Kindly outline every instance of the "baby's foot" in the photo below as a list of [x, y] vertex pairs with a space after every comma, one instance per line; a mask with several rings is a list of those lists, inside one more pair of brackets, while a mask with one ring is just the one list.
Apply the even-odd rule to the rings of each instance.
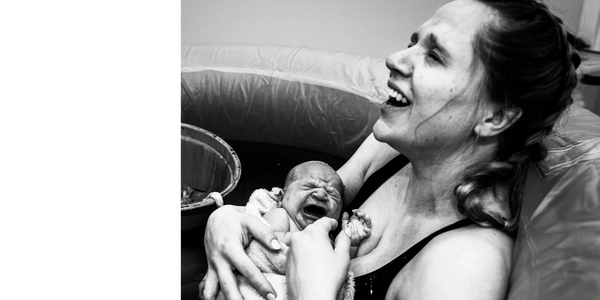
[[352, 217], [349, 218], [348, 214], [344, 213], [342, 217], [342, 228], [351, 241], [351, 246], [354, 247], [358, 246], [362, 240], [369, 237], [371, 232], [371, 220], [369, 216], [361, 212], [357, 209], [354, 208]]

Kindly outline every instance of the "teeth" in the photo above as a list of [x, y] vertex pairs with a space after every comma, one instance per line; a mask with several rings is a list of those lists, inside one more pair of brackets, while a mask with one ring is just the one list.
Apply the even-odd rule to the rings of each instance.
[[409, 104], [408, 103], [408, 100], [401, 94], [395, 90], [391, 90], [389, 94], [389, 98], [399, 102], [405, 105]]

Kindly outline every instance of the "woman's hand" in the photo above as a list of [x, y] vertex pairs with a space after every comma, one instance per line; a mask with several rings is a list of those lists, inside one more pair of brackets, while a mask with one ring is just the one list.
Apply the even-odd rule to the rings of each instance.
[[226, 205], [212, 212], [208, 220], [204, 238], [205, 251], [207, 255], [208, 265], [207, 273], [199, 286], [200, 298], [207, 299], [215, 299], [220, 288], [228, 300], [242, 300], [233, 271], [238, 270], [266, 299], [275, 299], [275, 291], [250, 258], [245, 254], [244, 249], [251, 241], [251, 237], [270, 249], [277, 250], [281, 249], [279, 242], [271, 229], [256, 217], [243, 213], [243, 207], [238, 207]]
[[323, 217], [301, 231], [292, 233], [291, 244], [287, 255], [286, 274], [288, 294], [289, 299], [299, 300], [304, 299], [336, 299], [339, 291], [346, 279], [350, 258], [349, 254], [350, 240], [345, 232], [339, 232], [333, 247], [327, 233], [337, 227], [337, 221], [331, 218]]

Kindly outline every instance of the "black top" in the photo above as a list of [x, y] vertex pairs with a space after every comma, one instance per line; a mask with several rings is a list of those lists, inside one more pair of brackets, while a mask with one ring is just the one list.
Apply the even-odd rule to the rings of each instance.
[[384, 166], [378, 170], [373, 173], [364, 183], [357, 193], [353, 200], [344, 210], [351, 215], [352, 209], [358, 209], [374, 191], [380, 187], [384, 182], [400, 170], [410, 162], [407, 157], [401, 154], [394, 158]]
[[[384, 299], [391, 282], [402, 268], [425, 247], [428, 242], [438, 235], [445, 232], [473, 224], [470, 219], [463, 219], [438, 230], [420, 241], [390, 262], [382, 267], [367, 274], [355, 277], [355, 288], [356, 290], [354, 299], [360, 300], [367, 299]], [[405, 156], [399, 155], [383, 167], [371, 175], [365, 182], [357, 194], [355, 198], [346, 210], [349, 212], [353, 209], [360, 207], [373, 192], [388, 179], [406, 165], [409, 161]]]

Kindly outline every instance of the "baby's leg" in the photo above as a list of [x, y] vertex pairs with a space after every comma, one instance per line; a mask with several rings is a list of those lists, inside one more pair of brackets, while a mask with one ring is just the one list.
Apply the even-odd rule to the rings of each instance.
[[345, 233], [350, 237], [351, 241], [351, 246], [354, 247], [358, 246], [362, 240], [369, 237], [371, 232], [371, 220], [369, 216], [363, 213], [357, 209], [352, 210], [353, 214], [349, 219], [347, 212], [343, 214], [342, 221], [342, 228]]

